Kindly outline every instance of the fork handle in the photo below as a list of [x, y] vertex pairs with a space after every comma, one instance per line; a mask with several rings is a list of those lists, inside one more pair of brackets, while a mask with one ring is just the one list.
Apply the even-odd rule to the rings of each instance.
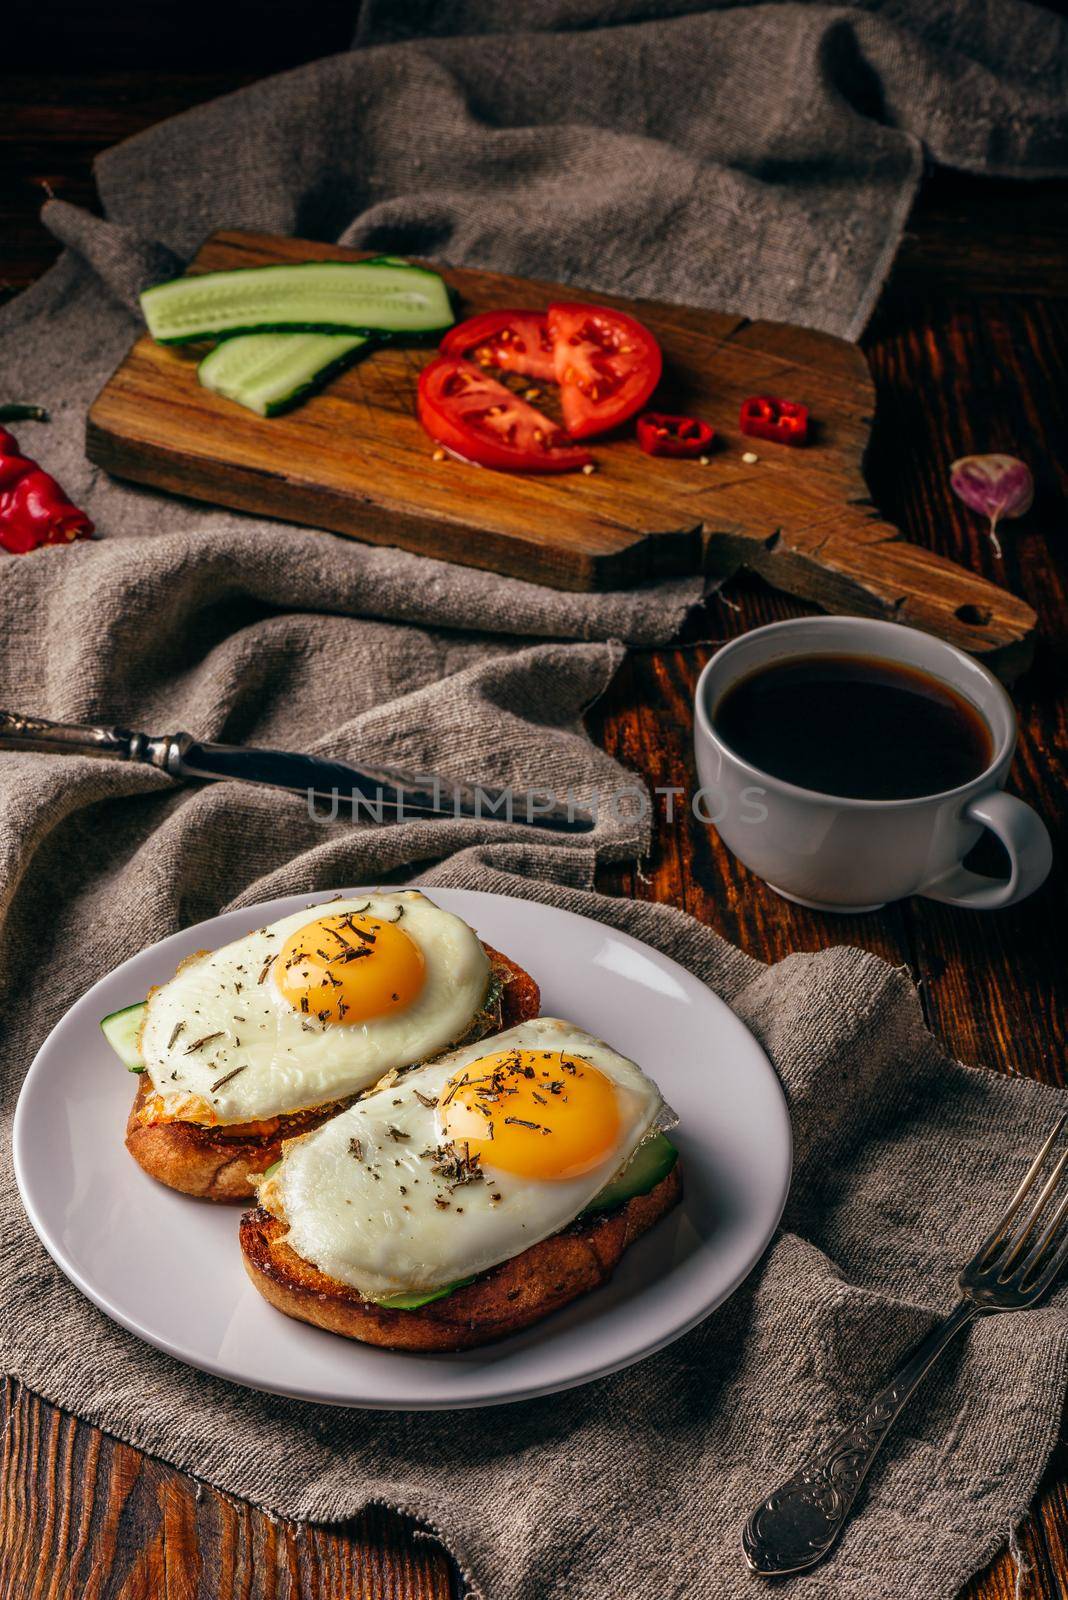
[[917, 1346], [892, 1379], [826, 1447], [816, 1453], [790, 1478], [753, 1508], [742, 1532], [742, 1546], [750, 1570], [768, 1578], [810, 1569], [825, 1557], [835, 1543], [849, 1517], [860, 1488], [886, 1435], [925, 1374], [952, 1340], [983, 1308], [963, 1298], [947, 1318]]

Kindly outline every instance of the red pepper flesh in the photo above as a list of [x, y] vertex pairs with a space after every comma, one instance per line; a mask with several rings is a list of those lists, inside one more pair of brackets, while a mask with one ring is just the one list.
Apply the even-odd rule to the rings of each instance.
[[72, 504], [53, 477], [30, 459], [21, 455], [16, 439], [7, 429], [0, 428], [0, 547], [12, 553], [26, 553], [47, 544], [64, 544], [93, 533], [94, 525], [85, 513]]
[[651, 455], [685, 459], [694, 459], [706, 452], [715, 437], [715, 430], [707, 424], [690, 417], [648, 411], [637, 420], [637, 442], [644, 452]]
[[746, 399], [741, 408], [740, 427], [742, 434], [791, 445], [801, 445], [806, 442], [808, 430], [808, 409], [802, 405], [771, 396], [757, 396]]

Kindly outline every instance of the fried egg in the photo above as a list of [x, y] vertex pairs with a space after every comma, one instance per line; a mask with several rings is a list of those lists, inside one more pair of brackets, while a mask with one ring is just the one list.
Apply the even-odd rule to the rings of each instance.
[[569, 1224], [623, 1167], [647, 1133], [674, 1120], [655, 1085], [636, 1064], [567, 1021], [542, 1017], [462, 1048], [380, 1087], [314, 1132], [286, 1143], [281, 1164], [259, 1186], [259, 1203], [288, 1225], [287, 1243], [301, 1257], [371, 1300], [429, 1291], [464, 1280], [518, 1254]]
[[486, 1007], [491, 979], [490, 960], [472, 928], [416, 891], [398, 891], [314, 905], [183, 964], [174, 978], [149, 996], [140, 1039], [141, 1056], [157, 1095], [149, 1110], [155, 1119], [177, 1118], [211, 1125], [255, 1122], [347, 1098], [377, 1082], [386, 1072], [439, 1055], [472, 1033]]

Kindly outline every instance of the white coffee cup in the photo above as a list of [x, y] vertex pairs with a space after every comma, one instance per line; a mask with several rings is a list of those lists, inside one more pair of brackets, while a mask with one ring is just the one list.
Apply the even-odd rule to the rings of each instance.
[[[704, 668], [696, 688], [695, 745], [704, 816], [713, 822], [725, 844], [749, 868], [783, 896], [819, 910], [859, 912], [914, 894], [973, 909], [1010, 906], [1035, 891], [1047, 877], [1052, 859], [1050, 839], [1042, 820], [1027, 804], [1003, 791], [1018, 734], [1014, 707], [1000, 683], [972, 657], [931, 635], [897, 624], [856, 617], [827, 616], [784, 621], [756, 629], [724, 645]], [[728, 746], [716, 729], [715, 713], [724, 695], [739, 680], [777, 660], [835, 654], [875, 658], [920, 669], [952, 687], [976, 709], [990, 732], [993, 754], [983, 773], [958, 788], [929, 796], [888, 800], [839, 797], [802, 788], [756, 768]], [[961, 864], [986, 827], [998, 836], [1008, 854], [1011, 870], [1005, 881], [978, 875]]]

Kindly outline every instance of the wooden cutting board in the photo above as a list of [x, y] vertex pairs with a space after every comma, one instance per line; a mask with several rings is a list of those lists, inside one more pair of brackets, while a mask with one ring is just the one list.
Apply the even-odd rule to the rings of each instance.
[[[303, 406], [282, 417], [263, 420], [198, 386], [195, 367], [203, 349], [163, 347], [142, 336], [100, 393], [88, 414], [88, 457], [113, 474], [187, 496], [330, 530], [565, 589], [588, 591], [624, 587], [655, 577], [704, 571], [725, 576], [744, 567], [830, 611], [885, 617], [928, 629], [988, 660], [1009, 677], [1029, 660], [1036, 616], [1021, 600], [905, 539], [872, 508], [862, 470], [875, 401], [866, 362], [857, 347], [819, 333], [695, 309], [597, 294], [597, 300], [624, 308], [648, 325], [664, 350], [666, 375], [657, 408], [699, 416], [715, 425], [720, 439], [708, 465], [650, 458], [628, 437], [595, 444], [596, 473], [541, 477], [487, 471], [449, 459], [438, 463], [414, 412], [418, 371], [433, 352], [408, 348], [379, 348]], [[335, 245], [229, 231], [206, 241], [189, 272], [314, 259], [360, 257]], [[442, 271], [458, 298], [458, 316], [498, 306], [542, 307], [575, 289], [470, 270]], [[737, 429], [741, 401], [764, 392], [807, 404], [814, 424], [812, 442], [801, 450], [745, 439]]]

